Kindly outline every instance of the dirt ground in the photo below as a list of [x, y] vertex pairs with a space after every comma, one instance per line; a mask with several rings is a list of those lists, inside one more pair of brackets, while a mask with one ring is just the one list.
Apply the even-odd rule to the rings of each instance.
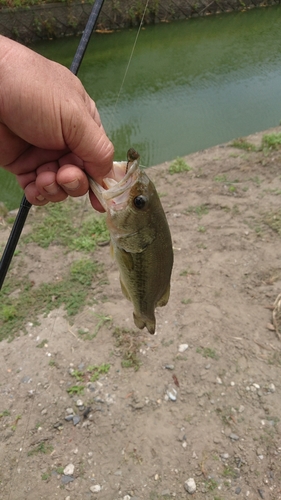
[[[39, 319], [39, 324], [27, 324], [27, 334], [21, 334], [11, 342], [3, 341], [0, 345], [1, 398], [0, 403], [0, 498], [4, 500], [85, 500], [95, 498], [105, 500], [153, 500], [163, 498], [185, 499], [193, 495], [185, 489], [185, 482], [192, 477], [196, 487], [193, 498], [218, 500], [241, 499], [281, 499], [281, 343], [272, 325], [272, 306], [281, 289], [281, 263], [280, 240], [281, 150], [266, 152], [238, 149], [226, 144], [193, 154], [185, 158], [192, 170], [170, 176], [167, 163], [149, 169], [149, 174], [159, 191], [172, 233], [175, 259], [170, 300], [167, 306], [157, 310], [157, 329], [155, 337], [134, 328], [131, 305], [121, 294], [117, 267], [111, 260], [108, 247], [97, 249], [94, 258], [104, 263], [107, 280], [94, 284], [91, 293], [95, 295], [97, 305], [83, 309], [70, 324], [62, 307]], [[52, 280], [70, 264], [62, 248], [54, 244], [45, 250], [31, 243], [25, 246], [25, 269], [17, 268], [16, 273], [28, 272], [35, 283]], [[122, 367], [122, 349], [113, 335], [115, 327], [134, 329], [127, 342], [139, 341], [138, 354], [141, 364], [138, 370]], [[87, 367], [110, 365], [109, 371], [91, 383], [87, 374]], [[71, 395], [66, 390], [74, 384], [73, 373], [79, 373], [77, 385], [85, 384], [84, 393]], [[9, 231], [3, 224], [0, 231], [0, 242], [6, 241]], [[263, 133], [246, 138], [259, 147]], [[81, 420], [74, 426], [73, 414]], [[90, 335], [79, 335], [82, 330]]]

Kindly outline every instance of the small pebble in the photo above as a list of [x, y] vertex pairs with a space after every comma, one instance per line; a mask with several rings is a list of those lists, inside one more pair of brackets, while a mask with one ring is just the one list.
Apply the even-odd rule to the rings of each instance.
[[221, 385], [222, 383], [222, 381], [220, 377], [217, 377], [216, 379], [216, 383]]
[[80, 416], [76, 415], [74, 415], [73, 418], [73, 424], [76, 426], [80, 421]]
[[185, 481], [184, 486], [185, 490], [190, 494], [194, 494], [196, 490], [196, 484], [194, 479], [193, 478], [189, 478], [189, 479]]
[[166, 366], [165, 364], [165, 369], [172, 370], [174, 370], [174, 365], [172, 364], [167, 364]]
[[235, 441], [239, 440], [239, 436], [234, 433], [231, 433], [229, 436], [230, 439], [234, 441]]
[[241, 488], [239, 487], [238, 486], [235, 490], [235, 494], [239, 495], [241, 491]]
[[131, 499], [130, 495], [125, 495], [123, 498], [123, 500], [130, 500]]
[[69, 464], [65, 467], [63, 473], [64, 471], [64, 475], [68, 476], [72, 476], [74, 472], [75, 467], [74, 465], [70, 463], [71, 464]]
[[268, 389], [267, 387], [268, 392], [274, 393], [276, 390], [275, 386], [272, 382], [270, 385], [269, 383]]
[[178, 350], [181, 354], [182, 353], [185, 352], [188, 348], [188, 344], [180, 344]]
[[76, 406], [79, 407], [85, 406], [84, 405], [84, 404], [82, 400], [80, 399], [79, 398], [76, 402]]
[[175, 388], [172, 387], [168, 389], [166, 393], [170, 400], [172, 401], [176, 401], [177, 397], [177, 392]]
[[74, 480], [73, 476], [62, 475], [61, 480], [62, 484], [66, 485], [67, 484], [73, 481], [74, 481]]
[[264, 490], [260, 489], [258, 489], [258, 492], [261, 498], [264, 499], [265, 499], [265, 497]]
[[69, 415], [73, 415], [74, 413], [73, 409], [71, 408], [67, 408], [66, 410], [66, 414]]
[[97, 485], [94, 485], [90, 487], [90, 491], [93, 493], [96, 493], [101, 491], [101, 487], [98, 483]]
[[75, 415], [66, 415], [65, 418], [66, 421], [70, 421], [73, 420], [74, 416]]
[[227, 453], [223, 453], [219, 456], [223, 459], [226, 460], [229, 458], [229, 454]]

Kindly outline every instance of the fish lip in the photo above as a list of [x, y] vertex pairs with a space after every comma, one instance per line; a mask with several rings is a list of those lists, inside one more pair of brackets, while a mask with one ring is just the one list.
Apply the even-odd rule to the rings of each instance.
[[[115, 198], [121, 197], [126, 191], [130, 189], [132, 185], [136, 180], [139, 168], [139, 159], [136, 159], [131, 163], [127, 169], [123, 178], [115, 185], [107, 189], [106, 189], [89, 176], [88, 177], [90, 187], [92, 191], [96, 196], [102, 205], [105, 210], [109, 210], [107, 208], [122, 209], [125, 203], [123, 199], [118, 202]], [[127, 164], [127, 162], [114, 162], [113, 165], [116, 164]]]

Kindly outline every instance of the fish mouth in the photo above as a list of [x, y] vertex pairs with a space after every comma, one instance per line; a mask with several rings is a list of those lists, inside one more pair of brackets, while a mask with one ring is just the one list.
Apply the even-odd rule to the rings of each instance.
[[138, 177], [139, 165], [139, 157], [133, 161], [129, 161], [113, 162], [113, 166], [108, 177], [102, 179], [102, 184], [100, 184], [89, 176], [88, 177], [90, 188], [96, 196], [103, 207], [107, 212], [109, 209], [120, 210], [126, 205], [129, 198], [130, 189]]

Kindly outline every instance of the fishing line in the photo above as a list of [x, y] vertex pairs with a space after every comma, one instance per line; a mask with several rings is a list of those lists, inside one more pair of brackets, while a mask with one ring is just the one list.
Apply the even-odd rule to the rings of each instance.
[[116, 113], [116, 108], [123, 88], [127, 75], [131, 62], [135, 49], [138, 39], [143, 23], [147, 8], [148, 8], [149, 0], [147, 0], [144, 9], [140, 23], [136, 36], [127, 65], [119, 91], [117, 95], [117, 96], [113, 111], [112, 118], [110, 125], [111, 125]]

